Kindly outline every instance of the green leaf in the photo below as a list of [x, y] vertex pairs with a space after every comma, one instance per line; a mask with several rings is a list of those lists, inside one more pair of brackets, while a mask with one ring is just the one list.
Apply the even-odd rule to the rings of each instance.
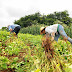
[[2, 64], [2, 68], [5, 69], [7, 69], [7, 64]]
[[16, 57], [12, 60], [16, 62], [18, 59], [18, 57]]

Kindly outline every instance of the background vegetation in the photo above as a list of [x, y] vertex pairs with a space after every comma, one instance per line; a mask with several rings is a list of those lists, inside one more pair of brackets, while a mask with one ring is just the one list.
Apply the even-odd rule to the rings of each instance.
[[60, 24], [64, 26], [65, 32], [66, 32], [68, 36], [72, 37], [72, 18], [69, 17], [68, 11], [65, 11], [61, 12], [55, 12], [52, 14], [45, 15], [41, 15], [39, 12], [34, 14], [23, 17], [22, 17], [18, 20], [16, 22], [16, 19], [14, 23], [17, 24], [18, 24], [23, 28], [19, 31], [22, 33], [27, 33], [35, 35], [39, 35], [40, 33], [40, 27], [43, 26], [47, 26], [55, 24]]
[[[35, 35], [39, 35], [40, 33], [40, 27], [43, 26], [48, 26], [54, 24], [60, 24], [64, 26], [65, 31], [69, 37], [70, 36], [72, 39], [72, 18], [69, 17], [68, 11], [64, 10], [66, 11], [60, 12], [55, 12], [52, 14], [45, 15], [41, 15], [39, 12], [34, 14], [22, 17], [18, 20], [16, 20], [15, 19], [14, 24], [19, 24], [21, 27], [20, 33], [25, 33], [26, 34], [27, 33]], [[9, 30], [5, 27], [3, 27], [2, 30], [7, 30], [7, 31]]]
[[54, 24], [55, 21], [58, 20], [62, 22], [67, 25], [70, 25], [72, 22], [72, 18], [69, 17], [68, 11], [65, 11], [61, 12], [54, 12], [53, 14], [45, 15], [41, 15], [39, 12], [34, 14], [23, 17], [22, 17], [18, 20], [16, 22], [16, 19], [14, 23], [17, 24], [18, 24], [22, 27], [24, 27], [31, 26], [32, 24], [36, 25], [37, 23], [40, 24], [50, 25]]

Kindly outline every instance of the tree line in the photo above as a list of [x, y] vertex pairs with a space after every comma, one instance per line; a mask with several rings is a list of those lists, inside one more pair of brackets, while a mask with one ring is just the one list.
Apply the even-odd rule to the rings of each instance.
[[[45, 15], [41, 15], [39, 12], [34, 14], [29, 15], [22, 17], [18, 20], [16, 20], [15, 19], [14, 24], [17, 24], [21, 26], [20, 34], [21, 33], [27, 33], [35, 35], [39, 35], [40, 33], [40, 27], [45, 26], [51, 25], [54, 24], [59, 24], [63, 25], [64, 28], [66, 33], [67, 33], [68, 36], [72, 37], [72, 18], [69, 17], [68, 11], [64, 10], [66, 11], [60, 12], [55, 12], [52, 14]], [[6, 27], [2, 27], [2, 30], [6, 30], [9, 31]]]
[[17, 24], [21, 26], [22, 28], [25, 27], [31, 26], [33, 23], [34, 25], [39, 24], [51, 25], [57, 20], [58, 20], [69, 26], [72, 22], [72, 18], [70, 18], [67, 10], [60, 12], [55, 12], [51, 14], [45, 15], [41, 15], [39, 12], [34, 14], [29, 15], [22, 17], [18, 20], [16, 20], [15, 19], [14, 24]]

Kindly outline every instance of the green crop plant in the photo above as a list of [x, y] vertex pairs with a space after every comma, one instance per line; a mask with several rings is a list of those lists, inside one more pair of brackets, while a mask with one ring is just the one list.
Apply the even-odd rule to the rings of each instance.
[[[1, 33], [0, 38], [1, 38], [0, 45], [0, 71], [4, 71], [4, 72], [6, 71], [11, 72], [9, 71], [24, 72], [69, 72], [69, 71], [71, 72], [72, 70], [72, 46], [69, 42], [65, 42], [65, 41], [60, 39], [59, 38], [58, 43], [55, 41], [52, 42], [50, 46], [51, 48], [51, 50], [52, 52], [49, 51], [48, 54], [43, 46], [42, 48], [42, 42], [43, 36], [39, 35], [37, 35], [25, 34], [20, 33], [18, 34], [18, 38], [13, 36], [13, 35], [8, 32], [4, 31], [0, 31], [0, 35]], [[53, 55], [54, 56], [50, 58], [49, 55]]]

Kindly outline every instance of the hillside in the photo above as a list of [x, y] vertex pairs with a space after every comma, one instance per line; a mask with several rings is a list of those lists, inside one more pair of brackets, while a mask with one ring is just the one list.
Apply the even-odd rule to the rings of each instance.
[[[63, 40], [59, 39], [58, 43], [56, 42], [55, 41], [50, 44], [52, 46], [50, 46], [52, 51], [51, 52], [49, 51], [47, 55], [45, 52], [46, 51], [44, 47], [42, 47], [42, 41], [43, 37], [41, 35], [37, 35], [25, 34], [19, 33], [18, 38], [14, 37], [15, 36], [10, 35], [10, 33], [6, 31], [0, 31], [0, 72], [71, 72], [72, 70], [72, 46], [68, 41], [67, 43]], [[53, 51], [53, 57], [51, 58], [47, 58], [48, 55], [48, 57], [52, 55], [49, 53], [52, 53]]]

